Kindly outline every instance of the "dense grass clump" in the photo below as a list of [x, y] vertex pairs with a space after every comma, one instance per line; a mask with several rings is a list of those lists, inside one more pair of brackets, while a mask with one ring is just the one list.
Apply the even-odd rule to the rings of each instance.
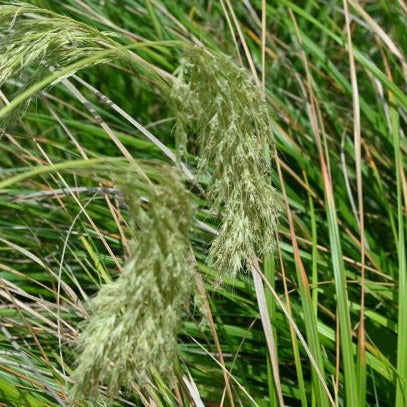
[[406, 253], [407, 164], [406, 1], [306, 0], [191, 1], [187, 0], [0, 0], [0, 404], [13, 407], [74, 406], [199, 406], [403, 407], [407, 406], [407, 262]]

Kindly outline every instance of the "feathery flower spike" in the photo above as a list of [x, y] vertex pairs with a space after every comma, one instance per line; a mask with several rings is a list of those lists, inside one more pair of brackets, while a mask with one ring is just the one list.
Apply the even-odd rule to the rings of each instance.
[[223, 219], [218, 236], [214, 241], [210, 250], [210, 261], [215, 269], [229, 271], [234, 275], [256, 255], [274, 247], [278, 210], [275, 191], [269, 182], [270, 165], [266, 158], [266, 148], [274, 149], [269, 109], [258, 88], [244, 69], [237, 66], [227, 56], [219, 54], [213, 55], [201, 47], [196, 47], [188, 51], [178, 72], [178, 79], [173, 88], [172, 97], [177, 117], [176, 132], [180, 152], [185, 151], [188, 127], [196, 132], [200, 149], [198, 168], [201, 173], [209, 168], [211, 175], [208, 192], [214, 210], [223, 209]]
[[103, 286], [91, 303], [91, 315], [79, 337], [77, 344], [80, 351], [77, 367], [73, 374], [75, 384], [72, 394], [73, 399], [81, 397], [90, 398], [98, 394], [100, 384], [106, 385], [109, 397], [116, 396], [119, 390], [134, 381], [141, 385], [145, 384], [151, 376], [151, 372], [155, 371], [168, 377], [172, 375], [176, 356], [177, 336], [182, 310], [189, 302], [194, 286], [194, 270], [190, 257], [188, 234], [192, 216], [192, 208], [190, 196], [174, 169], [164, 166], [161, 171], [165, 176], [152, 186], [144, 185], [149, 201], [147, 205], [141, 202], [128, 180], [123, 184], [135, 226], [134, 238], [131, 257], [118, 278], [113, 282]]

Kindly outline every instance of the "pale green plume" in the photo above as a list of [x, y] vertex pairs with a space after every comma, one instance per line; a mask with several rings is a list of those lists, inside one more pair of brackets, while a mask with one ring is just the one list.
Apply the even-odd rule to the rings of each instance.
[[185, 148], [186, 136], [188, 128], [196, 133], [200, 148], [199, 171], [211, 170], [211, 178], [208, 191], [214, 211], [222, 208], [223, 219], [218, 236], [213, 243], [210, 252], [210, 258], [214, 267], [219, 270], [228, 270], [234, 274], [257, 254], [261, 254], [274, 247], [277, 224], [277, 211], [276, 192], [270, 184], [270, 165], [266, 157], [267, 148], [272, 152], [274, 148], [269, 110], [257, 87], [244, 69], [240, 68], [224, 55], [213, 55], [203, 48], [197, 46], [188, 52], [179, 70], [178, 77], [172, 93], [177, 119], [177, 135], [181, 151]]
[[[88, 56], [95, 55], [109, 47], [113, 47], [114, 43], [108, 36], [85, 24], [74, 20], [28, 4], [12, 1], [0, 4], [0, 88], [11, 79], [13, 87], [7, 89], [8, 93], [13, 92], [13, 97], [52, 73], [51, 71], [68, 66]], [[92, 63], [100, 63], [108, 59], [101, 57], [99, 61], [95, 59]], [[76, 71], [66, 72], [65, 77]], [[18, 109], [14, 112], [14, 116], [18, 113]]]
[[121, 274], [114, 282], [104, 285], [90, 304], [91, 315], [79, 337], [77, 344], [80, 351], [77, 367], [73, 374], [75, 384], [72, 394], [73, 398], [96, 396], [100, 384], [106, 385], [109, 396], [115, 396], [119, 390], [134, 382], [143, 385], [151, 376], [151, 372], [155, 371], [167, 377], [172, 376], [176, 357], [177, 337], [182, 309], [189, 303], [195, 282], [193, 265], [191, 261], [188, 236], [192, 215], [191, 198], [174, 169], [163, 167], [162, 172], [153, 185], [143, 185], [149, 202], [141, 201], [132, 186], [134, 181], [129, 179], [122, 183], [135, 225], [131, 257], [125, 266]]
[[[102, 44], [110, 41], [107, 37], [91, 27], [67, 17], [55, 14], [31, 5], [20, 3], [11, 2], [11, 4], [3, 4], [0, 8], [0, 25], [1, 29], [0, 54], [0, 85], [11, 77], [16, 78], [20, 73], [37, 77], [49, 73], [49, 67], [63, 66], [83, 57], [94, 53], [99, 50], [105, 49]], [[30, 73], [26, 70], [33, 67]]]

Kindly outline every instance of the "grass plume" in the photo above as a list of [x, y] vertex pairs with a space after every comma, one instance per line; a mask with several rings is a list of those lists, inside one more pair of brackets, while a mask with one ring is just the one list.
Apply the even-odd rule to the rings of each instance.
[[176, 358], [177, 336], [182, 308], [189, 302], [194, 285], [193, 266], [189, 258], [189, 245], [188, 236], [192, 213], [191, 200], [178, 175], [171, 168], [164, 167], [165, 178], [158, 178], [158, 182], [145, 187], [148, 197], [148, 204], [142, 203], [132, 187], [133, 181], [129, 179], [122, 183], [135, 224], [131, 255], [121, 274], [114, 282], [104, 285], [90, 304], [91, 315], [79, 337], [78, 348], [81, 352], [73, 378], [75, 382], [73, 397], [92, 397], [98, 393], [99, 384], [107, 385], [108, 396], [115, 396], [119, 390], [134, 381], [143, 384], [149, 379], [151, 372], [155, 371], [168, 377], [172, 375]]
[[[12, 96], [14, 97], [49, 75], [51, 71], [71, 64], [81, 59], [106, 49], [106, 46], [113, 43], [108, 36], [85, 24], [68, 17], [62, 16], [26, 3], [14, 2], [8, 2], [0, 6], [0, 87], [13, 78]], [[26, 108], [29, 100], [21, 108], [14, 111], [12, 116], [15, 117], [22, 109]], [[52, 84], [75, 72], [73, 71], [57, 80]], [[107, 58], [101, 58], [100, 63]]]
[[200, 172], [210, 169], [209, 197], [214, 211], [223, 208], [223, 219], [218, 236], [214, 241], [210, 250], [210, 260], [215, 269], [228, 270], [234, 275], [256, 255], [273, 249], [277, 224], [277, 212], [276, 193], [269, 181], [270, 164], [266, 159], [267, 148], [274, 148], [271, 124], [269, 118], [270, 112], [256, 85], [251, 79], [245, 69], [239, 67], [228, 57], [222, 54], [213, 55], [201, 47], [196, 47], [188, 51], [178, 73], [178, 79], [172, 92], [177, 118], [177, 135], [181, 153], [185, 150], [188, 127], [192, 128], [197, 134], [200, 151], [198, 166]]

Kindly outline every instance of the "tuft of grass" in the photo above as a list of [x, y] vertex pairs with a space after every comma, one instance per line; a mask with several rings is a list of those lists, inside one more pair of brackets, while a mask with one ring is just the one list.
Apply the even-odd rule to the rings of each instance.
[[[1, 143], [0, 160], [0, 404], [14, 407], [67, 405], [71, 396], [76, 355], [74, 344], [89, 315], [89, 299], [97, 297], [98, 288], [117, 282], [137, 247], [131, 223], [138, 216], [125, 201], [122, 187], [117, 181], [117, 166], [122, 173], [138, 173], [127, 183], [136, 201], [150, 217], [149, 181], [154, 184], [160, 167], [176, 161], [177, 119], [189, 142], [180, 167], [192, 181], [189, 195], [195, 208], [189, 235], [208, 318], [202, 319], [201, 309], [192, 307], [181, 313], [178, 330], [167, 335], [178, 334], [174, 381], [156, 372], [143, 382], [134, 380], [109, 399], [86, 400], [78, 395], [77, 406], [128, 405], [186, 406], [197, 405], [273, 406], [277, 404], [325, 407], [329, 405], [404, 406], [406, 390], [406, 246], [405, 238], [406, 178], [406, 70], [405, 1], [373, 2], [304, 0], [254, 1], [122, 0], [30, 0], [25, 3], [0, 0], [1, 74], [8, 74], [0, 88]], [[252, 116], [233, 98], [219, 101], [223, 129], [231, 107], [242, 115], [249, 138], [225, 130], [232, 152], [236, 141], [256, 152], [256, 156], [245, 155], [243, 164], [256, 161], [263, 146], [270, 150], [260, 167], [268, 188], [274, 186], [285, 202], [272, 250], [278, 253], [279, 263], [259, 262], [255, 282], [245, 273], [230, 274], [209, 265], [208, 250], [222, 226], [228, 199], [215, 204], [215, 194], [208, 199], [215, 173], [224, 161], [213, 144], [224, 136], [198, 124], [214, 113], [215, 93], [224, 88], [243, 101], [246, 107], [264, 106], [274, 139], [275, 149], [254, 130]], [[197, 45], [207, 53], [195, 59], [224, 58], [213, 70], [202, 66], [202, 76], [189, 83], [188, 70], [199, 72], [187, 53], [182, 69], [177, 71], [181, 54]], [[193, 95], [203, 94], [205, 101], [178, 98], [176, 110], [168, 92], [174, 81]], [[95, 392], [107, 395], [108, 389], [102, 383]], [[239, 85], [234, 76], [238, 70], [245, 77]], [[272, 158], [278, 171], [269, 171]], [[76, 43], [69, 32], [83, 38]], [[232, 177], [227, 185], [241, 182]], [[240, 88], [248, 88], [251, 100]], [[199, 160], [211, 154], [207, 164]], [[231, 190], [221, 190], [225, 199]], [[178, 109], [184, 116], [173, 117]]]

